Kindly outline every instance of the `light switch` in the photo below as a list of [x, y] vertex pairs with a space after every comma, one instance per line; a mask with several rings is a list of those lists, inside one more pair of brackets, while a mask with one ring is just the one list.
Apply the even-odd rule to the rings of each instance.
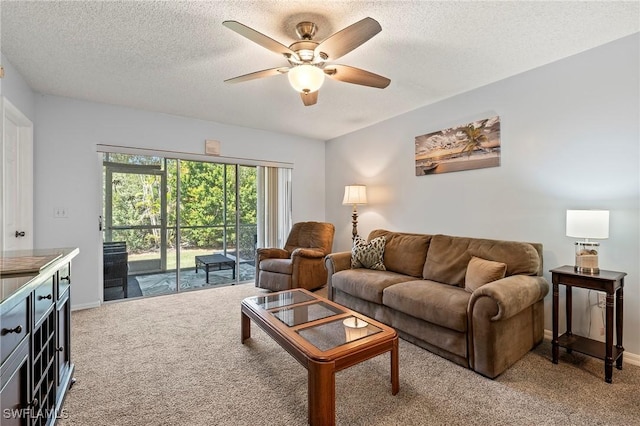
[[68, 212], [66, 208], [67, 207], [55, 207], [54, 210], [54, 218], [67, 218], [68, 216]]

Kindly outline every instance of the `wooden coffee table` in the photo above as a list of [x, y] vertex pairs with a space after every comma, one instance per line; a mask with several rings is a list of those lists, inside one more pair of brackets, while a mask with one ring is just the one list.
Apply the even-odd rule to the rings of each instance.
[[[398, 345], [397, 333], [391, 328], [365, 316], [303, 289], [295, 289], [244, 299], [241, 304], [241, 340], [243, 344], [250, 336], [250, 321], [252, 320], [308, 370], [308, 422], [312, 425], [335, 425], [335, 373], [366, 360], [390, 351], [391, 367], [391, 394], [396, 395], [399, 390]], [[346, 324], [354, 325], [349, 328]]]

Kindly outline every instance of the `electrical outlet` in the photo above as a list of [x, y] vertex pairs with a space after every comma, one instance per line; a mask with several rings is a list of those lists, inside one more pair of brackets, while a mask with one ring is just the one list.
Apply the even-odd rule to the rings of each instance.
[[599, 292], [597, 295], [598, 305], [599, 308], [605, 308], [606, 306], [606, 294], [604, 293]]
[[605, 328], [603, 327], [601, 327], [600, 330], [600, 336], [604, 336], [605, 332]]

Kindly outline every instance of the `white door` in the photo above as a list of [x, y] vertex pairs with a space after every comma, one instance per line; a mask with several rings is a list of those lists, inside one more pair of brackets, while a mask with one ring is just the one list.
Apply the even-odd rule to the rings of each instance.
[[31, 121], [6, 99], [2, 97], [2, 119], [1, 123], [2, 145], [0, 152], [0, 173], [2, 193], [0, 197], [0, 221], [2, 225], [0, 229], [0, 246], [4, 251], [33, 249], [33, 125]]

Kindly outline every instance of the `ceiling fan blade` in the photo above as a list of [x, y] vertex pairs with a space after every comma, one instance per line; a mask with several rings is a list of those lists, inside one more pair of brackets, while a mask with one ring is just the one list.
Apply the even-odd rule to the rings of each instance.
[[345, 65], [332, 65], [324, 69], [325, 74], [333, 79], [344, 82], [378, 88], [385, 88], [390, 84], [391, 80], [387, 78], [365, 70]]
[[229, 79], [223, 81], [229, 83], [238, 83], [260, 78], [268, 77], [287, 73], [289, 69], [288, 67], [282, 67], [278, 68], [275, 68], [258, 71]]
[[320, 56], [323, 52], [329, 60], [335, 60], [350, 52], [370, 39], [382, 30], [380, 24], [374, 19], [367, 17], [351, 25], [332, 35], [319, 44], [314, 52]]
[[316, 92], [304, 93], [300, 93], [301, 97], [302, 100], [305, 106], [309, 106], [313, 105], [317, 103], [318, 95], [318, 91], [314, 91]]
[[297, 58], [297, 54], [288, 47], [257, 31], [245, 25], [232, 20], [222, 22], [222, 24], [226, 27], [263, 47], [276, 53], [281, 54], [288, 58], [292, 56]]

